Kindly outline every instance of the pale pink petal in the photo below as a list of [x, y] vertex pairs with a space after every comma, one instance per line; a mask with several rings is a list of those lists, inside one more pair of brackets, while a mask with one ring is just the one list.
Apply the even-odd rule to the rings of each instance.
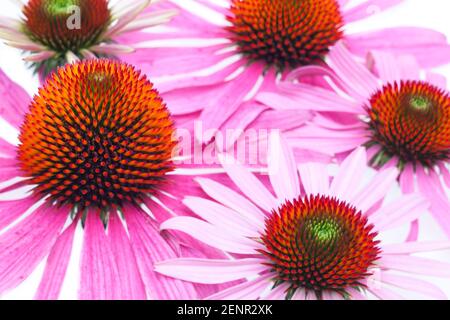
[[327, 194], [329, 189], [330, 179], [327, 172], [327, 167], [325, 164], [317, 163], [303, 163], [298, 166], [303, 187], [307, 195]]
[[270, 212], [277, 207], [278, 204], [276, 200], [273, 196], [256, 176], [252, 174], [249, 170], [240, 164], [232, 157], [224, 155], [220, 155], [219, 160], [229, 176], [244, 195], [245, 195], [250, 199], [258, 206], [268, 212]]
[[392, 274], [387, 272], [383, 272], [380, 281], [387, 284], [410, 291], [420, 293], [424, 295], [428, 296], [434, 299], [443, 300], [447, 300], [447, 297], [443, 291], [438, 287], [428, 282], [421, 280], [413, 278]]
[[298, 174], [294, 157], [293, 152], [281, 136], [281, 133], [272, 133], [270, 136], [269, 148], [268, 169], [269, 177], [274, 190], [280, 203], [284, 203], [287, 199], [289, 201], [297, 198], [300, 194], [300, 186]]
[[188, 217], [177, 217], [170, 219], [161, 224], [161, 230], [174, 230], [183, 232], [206, 244], [218, 249], [232, 253], [243, 254], [255, 254], [258, 247], [256, 242], [245, 237], [245, 235], [240, 236], [235, 233], [230, 233], [228, 229], [212, 225], [196, 218]]
[[426, 252], [430, 252], [440, 250], [446, 250], [450, 248], [450, 242], [407, 242], [403, 243], [390, 244], [382, 245], [382, 250], [383, 254], [406, 254]]
[[131, 245], [134, 252], [143, 282], [146, 290], [147, 296], [152, 299], [170, 300], [177, 299], [196, 299], [198, 296], [194, 286], [190, 283], [187, 283], [180, 280], [168, 278], [158, 274], [154, 270], [154, 262], [170, 259], [175, 259], [177, 255], [174, 250], [157, 230], [154, 222], [143, 212], [137, 209], [130, 207], [126, 207], [124, 213], [131, 240]]
[[328, 56], [328, 63], [338, 76], [352, 88], [357, 95], [359, 101], [364, 101], [377, 91], [379, 87], [378, 80], [370, 72], [366, 67], [356, 62], [354, 58], [344, 45], [342, 43], [338, 43], [333, 47], [332, 47]]
[[1, 154], [10, 158], [12, 158], [16, 156], [16, 147], [0, 137], [0, 154]]
[[356, 150], [350, 155], [349, 155], [341, 165], [338, 173], [333, 180], [330, 189], [330, 193], [338, 198], [342, 200], [350, 200], [354, 197], [357, 192], [361, 181], [361, 177], [363, 176], [367, 169], [367, 158], [365, 149], [361, 147]]
[[207, 284], [211, 284], [224, 283], [257, 275], [268, 268], [262, 264], [267, 260], [248, 258], [233, 260], [192, 259], [184, 258], [160, 262], [155, 265], [155, 270], [164, 275], [192, 282]]
[[406, 272], [409, 273], [423, 275], [441, 277], [450, 277], [450, 264], [438, 261], [425, 258], [411, 256], [405, 255], [384, 255], [379, 261], [380, 266], [384, 269], [388, 269]]
[[256, 278], [255, 280], [247, 281], [243, 283], [221, 291], [208, 297], [207, 300], [258, 300], [262, 294], [269, 285], [273, 285], [271, 279], [273, 274], [269, 274]]
[[381, 80], [385, 83], [391, 83], [402, 79], [401, 69], [399, 67], [398, 62], [395, 56], [391, 53], [387, 51], [383, 51], [373, 50], [370, 54], [370, 59], [373, 59], [374, 66]]
[[384, 287], [383, 288], [379, 288], [377, 287], [382, 285], [381, 284], [377, 284], [379, 285], [369, 287], [368, 290], [369, 291], [373, 294], [380, 299], [385, 300], [405, 300], [405, 298], [393, 291]]
[[374, 224], [378, 230], [392, 229], [413, 221], [417, 219], [427, 212], [430, 204], [426, 199], [417, 194], [412, 194], [401, 197], [402, 198], [384, 206], [369, 217], [370, 222]]
[[399, 173], [396, 168], [390, 168], [378, 172], [376, 176], [372, 179], [370, 183], [364, 187], [362, 191], [357, 194], [350, 202], [363, 212], [369, 211], [376, 203], [384, 198], [396, 182]]
[[32, 214], [8, 231], [0, 236], [0, 294], [15, 287], [25, 280], [34, 270], [44, 257], [48, 254], [57, 238], [68, 216], [69, 211], [66, 207], [61, 208], [51, 207], [47, 203], [35, 210]]
[[289, 284], [284, 282], [285, 283], [283, 283], [270, 291], [267, 295], [262, 297], [262, 300], [285, 300], [287, 295], [287, 291], [288, 291], [290, 285]]
[[259, 228], [263, 227], [263, 222], [261, 222], [265, 220], [265, 214], [249, 201], [238, 193], [227, 187], [220, 184], [213, 180], [209, 179], [201, 178], [197, 178], [196, 180], [200, 185], [206, 194], [207, 194], [212, 198], [241, 214], [244, 215], [255, 224], [255, 226]]
[[182, 201], [185, 205], [200, 217], [217, 227], [223, 228], [232, 234], [248, 237], [258, 237], [260, 229], [259, 229], [253, 224], [251, 220], [246, 219], [246, 216], [239, 213], [215, 202], [206, 199], [193, 197], [187, 197]]
[[35, 296], [35, 300], [54, 300], [58, 299], [64, 281], [72, 250], [74, 235], [78, 222], [78, 218], [58, 237], [47, 259], [45, 270], [38, 289]]
[[426, 73], [426, 80], [430, 83], [442, 89], [446, 89], [447, 87], [447, 81], [446, 77], [440, 74], [434, 72], [428, 71]]
[[415, 188], [414, 187], [414, 169], [412, 164], [407, 164], [401, 174], [400, 179], [400, 186], [402, 190], [403, 193], [406, 194], [413, 193]]

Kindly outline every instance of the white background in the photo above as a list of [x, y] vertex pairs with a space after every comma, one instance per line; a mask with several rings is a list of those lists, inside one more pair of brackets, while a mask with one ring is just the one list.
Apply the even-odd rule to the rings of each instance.
[[[450, 39], [450, 22], [449, 18], [450, 6], [450, 0], [405, 0], [405, 3], [394, 8], [353, 25], [348, 26], [348, 30], [354, 31], [374, 29], [390, 26], [422, 26], [436, 29], [446, 34]], [[15, 81], [20, 84], [32, 95], [37, 92], [38, 84], [37, 79], [33, 77], [22, 60], [21, 52], [6, 46], [0, 43], [0, 68], [5, 72]], [[67, 299], [76, 298], [77, 285], [79, 276], [78, 266], [79, 262], [79, 252], [81, 245], [82, 230], [78, 230], [74, 251], [74, 255], [71, 260], [66, 281], [63, 288], [62, 298]], [[31, 299], [36, 289], [43, 271], [42, 263], [33, 275], [18, 288], [2, 297], [4, 299]], [[420, 238], [424, 240], [447, 240], [444, 235], [436, 224], [430, 217], [426, 216], [422, 220]], [[20, 13], [16, 5], [20, 1], [10, 0], [2, 0], [0, 14], [15, 17]], [[17, 141], [17, 132], [0, 119], [0, 135], [13, 143]], [[450, 280], [434, 279], [429, 279], [435, 283], [440, 285], [450, 298]], [[427, 255], [450, 263], [450, 250]], [[450, 78], [450, 66], [446, 66], [436, 70]], [[399, 230], [397, 234], [403, 235], [406, 230]], [[393, 191], [393, 197], [397, 191]]]

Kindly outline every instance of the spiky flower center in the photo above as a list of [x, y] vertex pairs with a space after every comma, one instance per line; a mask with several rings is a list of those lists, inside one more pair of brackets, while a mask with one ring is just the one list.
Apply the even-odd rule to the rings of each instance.
[[266, 229], [262, 239], [266, 249], [262, 252], [271, 260], [270, 264], [276, 275], [274, 279], [278, 282], [286, 282], [291, 285], [286, 297], [291, 297], [297, 289], [302, 288], [314, 291], [320, 298], [324, 290], [332, 290], [345, 295], [347, 289], [351, 287], [364, 287], [364, 279], [370, 275], [369, 267], [373, 266], [379, 255], [378, 241], [374, 240], [377, 234], [372, 232], [373, 226], [368, 224], [366, 217], [348, 204], [326, 196], [312, 196], [297, 199], [292, 202], [288, 201], [272, 214], [266, 223]]
[[25, 31], [31, 39], [59, 53], [64, 53], [70, 50], [76, 54], [81, 50], [88, 48], [93, 45], [97, 44], [101, 35], [107, 28], [111, 20], [111, 16], [107, 0], [31, 0], [24, 6], [23, 11], [25, 18], [24, 25]]
[[227, 29], [231, 32], [231, 39], [238, 45], [241, 52], [251, 60], [260, 60], [269, 65], [274, 65], [279, 69], [294, 68], [316, 62], [326, 55], [330, 47], [342, 38], [343, 19], [341, 15], [339, 5], [336, 0], [232, 0], [231, 15], [227, 18], [233, 25]]
[[370, 144], [377, 145], [382, 148], [372, 161], [376, 165], [382, 165], [394, 156], [398, 157], [401, 165], [408, 163], [430, 166], [441, 160], [448, 160], [450, 156], [450, 95], [442, 90], [425, 82], [415, 81], [409, 81], [398, 83], [388, 84], [371, 97], [368, 109], [370, 120], [371, 139]]
[[92, 206], [102, 209], [122, 206], [124, 202], [139, 203], [143, 194], [153, 192], [164, 180], [165, 174], [173, 169], [171, 158], [175, 142], [172, 138], [174, 128], [168, 111], [160, 96], [149, 81], [132, 67], [122, 63], [103, 60], [97, 60], [70, 65], [60, 69], [51, 77], [33, 100], [21, 130], [19, 152], [19, 160], [25, 175], [31, 178], [30, 183], [37, 185], [36, 190], [44, 196], [49, 196], [60, 204], [69, 204], [83, 209]]

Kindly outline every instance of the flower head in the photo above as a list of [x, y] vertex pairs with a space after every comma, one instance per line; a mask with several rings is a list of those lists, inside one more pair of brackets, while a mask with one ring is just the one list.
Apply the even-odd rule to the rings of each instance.
[[[209, 133], [202, 136], [196, 136], [198, 142], [206, 144], [214, 140], [217, 132], [225, 132], [229, 128], [247, 129], [269, 118], [274, 118], [274, 126], [286, 132], [299, 127], [307, 120], [308, 116], [291, 126], [290, 120], [295, 116], [293, 110], [274, 113], [272, 107], [255, 101], [255, 94], [264, 91], [277, 91], [276, 83], [293, 69], [302, 66], [314, 67], [323, 63], [329, 52], [338, 41], [343, 41], [349, 50], [360, 56], [365, 57], [369, 49], [379, 49], [397, 51], [409, 50], [423, 58], [431, 45], [442, 49], [436, 51], [440, 59], [421, 59], [421, 64], [425, 66], [448, 61], [448, 45], [444, 37], [434, 31], [415, 28], [393, 28], [358, 34], [353, 34], [346, 30], [346, 24], [364, 18], [370, 14], [373, 1], [365, 1], [353, 8], [341, 1], [331, 0], [227, 0], [221, 5], [206, 1], [191, 0], [187, 1], [172, 0], [167, 3], [160, 4], [162, 8], [176, 8], [181, 14], [166, 25], [171, 28], [151, 36], [154, 41], [163, 40], [166, 46], [157, 41], [152, 47], [130, 55], [126, 58], [130, 63], [142, 65], [143, 72], [162, 77], [158, 85], [174, 116], [187, 117], [201, 121]], [[398, 2], [384, 2], [378, 8], [384, 10]], [[205, 11], [193, 11], [201, 5]], [[397, 38], [407, 38], [408, 41], [398, 42]], [[419, 33], [428, 35], [423, 37], [415, 37]]]
[[[66, 63], [78, 60], [102, 57], [112, 58], [134, 51], [133, 42], [135, 38], [134, 32], [168, 21], [176, 12], [172, 10], [157, 11], [146, 14], [141, 14], [150, 4], [150, 0], [142, 0], [120, 1], [112, 5], [109, 0], [28, 0], [21, 8], [23, 16], [22, 20], [0, 18], [0, 35], [9, 45], [24, 50], [27, 54], [26, 60], [32, 63], [32, 67], [45, 78], [50, 73]], [[121, 43], [120, 35], [127, 33], [129, 38], [125, 43]]]
[[[261, 93], [256, 99], [275, 108], [291, 109], [305, 109], [316, 113], [313, 120], [308, 125], [293, 132], [290, 136], [295, 147], [325, 153], [332, 157], [345, 155], [362, 146], [367, 147], [370, 164], [377, 169], [397, 167], [399, 171], [401, 188], [404, 193], [419, 191], [430, 199], [433, 204], [431, 211], [445, 231], [450, 235], [450, 215], [444, 214], [450, 206], [444, 186], [450, 186], [450, 176], [448, 166], [450, 147], [449, 131], [450, 127], [449, 116], [450, 96], [446, 88], [446, 78], [432, 72], [426, 72], [422, 78], [420, 68], [415, 57], [407, 55], [398, 55], [376, 51], [372, 52], [368, 64], [370, 68], [359, 63], [340, 42], [331, 51], [327, 62], [331, 68], [316, 67], [313, 75], [332, 79], [334, 86], [312, 86], [301, 82], [302, 78], [311, 74], [311, 70], [300, 68], [293, 72], [280, 86], [284, 89], [297, 93], [286, 96], [273, 92]], [[417, 235], [417, 223], [411, 234], [413, 240]]]
[[198, 183], [211, 200], [198, 197], [187, 197], [183, 202], [200, 218], [175, 217], [161, 224], [163, 229], [181, 231], [213, 247], [227, 251], [233, 258], [229, 260], [207, 259], [175, 259], [156, 264], [156, 270], [164, 275], [205, 284], [224, 283], [242, 279], [246, 281], [211, 296], [211, 299], [364, 299], [374, 296], [389, 299], [402, 297], [395, 288], [412, 288], [410, 284], [415, 283], [414, 290], [418, 293], [437, 298], [446, 297], [438, 287], [416, 278], [415, 274], [445, 277], [449, 275], [449, 266], [444, 263], [414, 256], [413, 253], [448, 248], [450, 243], [425, 243], [403, 242], [389, 243], [385, 241], [386, 232], [408, 224], [429, 209], [429, 201], [417, 194], [403, 196], [392, 202], [385, 201], [385, 197], [396, 182], [397, 170], [393, 168], [382, 170], [366, 183], [360, 182], [369, 170], [365, 149], [360, 148], [346, 158], [334, 176], [328, 174], [326, 165], [312, 162], [299, 164], [298, 169], [291, 151], [284, 141], [274, 134], [271, 139], [271, 147], [268, 170], [270, 185], [266, 183], [228, 156], [222, 156], [223, 165], [230, 178], [239, 189], [238, 193], [215, 181], [208, 179], [197, 179]]
[[[181, 194], [185, 188], [194, 189], [195, 185], [189, 173], [177, 172], [173, 157], [177, 142], [172, 136], [175, 126], [164, 102], [149, 80], [132, 66], [118, 61], [102, 60], [89, 60], [67, 65], [53, 73], [31, 102], [27, 94], [0, 71], [1, 116], [20, 131], [18, 147], [0, 139], [0, 195], [0, 295], [21, 284], [47, 256], [44, 273], [35, 297], [39, 299], [55, 299], [59, 297], [74, 246], [75, 231], [81, 224], [84, 238], [81, 254], [79, 297], [83, 299], [198, 299], [199, 294], [195, 285], [156, 275], [152, 267], [155, 261], [179, 256], [178, 242], [172, 234], [162, 235], [158, 232], [158, 223], [173, 215]], [[184, 254], [193, 254], [193, 248]]]

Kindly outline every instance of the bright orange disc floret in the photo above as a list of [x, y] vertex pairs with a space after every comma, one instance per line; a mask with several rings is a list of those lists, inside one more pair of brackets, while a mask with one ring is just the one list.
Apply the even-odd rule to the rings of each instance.
[[60, 203], [76, 205], [83, 207], [95, 206], [102, 209], [111, 206], [121, 206], [125, 201], [138, 202], [142, 194], [154, 191], [163, 180], [166, 173], [173, 170], [172, 151], [176, 143], [172, 138], [174, 128], [169, 112], [158, 93], [147, 79], [132, 67], [123, 63], [104, 60], [95, 60], [67, 66], [56, 71], [34, 98], [20, 133], [19, 159], [23, 170], [44, 196], [50, 195], [52, 199]]
[[370, 104], [367, 108], [370, 118], [370, 127], [372, 134], [371, 143], [382, 147], [380, 153], [376, 156], [375, 164], [382, 164], [395, 155], [400, 159], [400, 164], [410, 163], [431, 166], [441, 160], [448, 160], [450, 156], [450, 95], [442, 90], [425, 82], [415, 81], [408, 81], [399, 83], [389, 84], [372, 96]]
[[345, 295], [348, 288], [353, 287], [364, 287], [364, 279], [370, 275], [369, 269], [379, 257], [378, 241], [374, 240], [377, 234], [372, 232], [373, 226], [368, 224], [366, 217], [348, 204], [326, 196], [309, 196], [286, 203], [273, 213], [266, 223], [266, 229], [262, 239], [266, 248], [263, 252], [271, 261], [270, 265], [276, 274], [275, 280], [291, 284], [287, 297], [293, 295], [298, 288], [305, 288], [314, 291], [319, 298], [324, 290], [332, 290]]
[[76, 53], [83, 49], [95, 44], [100, 36], [107, 28], [111, 19], [111, 14], [109, 9], [107, 0], [31, 0], [24, 6], [23, 11], [25, 18], [25, 30], [31, 38], [57, 52], [66, 52], [69, 50]]
[[241, 52], [252, 60], [261, 60], [280, 69], [297, 67], [315, 62], [327, 54], [329, 48], [342, 38], [343, 19], [341, 15], [339, 5], [336, 0], [232, 0], [231, 15], [228, 19], [233, 25], [228, 28], [232, 35], [231, 39], [238, 44]]

